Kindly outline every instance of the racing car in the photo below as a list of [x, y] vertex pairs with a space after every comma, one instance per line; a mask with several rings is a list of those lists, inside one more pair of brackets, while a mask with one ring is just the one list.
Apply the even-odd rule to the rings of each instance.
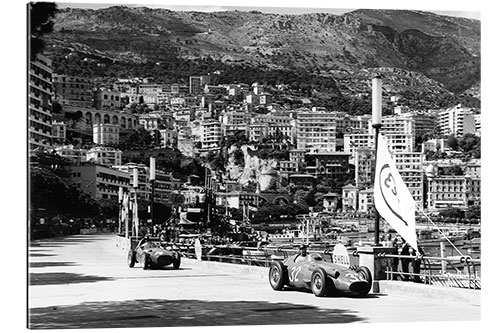
[[172, 264], [174, 269], [179, 269], [181, 261], [181, 257], [180, 253], [170, 246], [170, 248], [162, 244], [163, 243], [153, 241], [147, 238], [143, 238], [134, 249], [131, 249], [128, 254], [128, 267], [133, 268], [136, 263], [141, 263], [144, 270], [151, 268], [161, 268]]
[[275, 290], [282, 290], [286, 286], [302, 289], [311, 290], [315, 296], [320, 297], [327, 295], [337, 295], [341, 292], [348, 292], [360, 295], [366, 295], [370, 292], [372, 284], [372, 278], [370, 270], [364, 266], [348, 266], [327, 261], [319, 253], [314, 253], [305, 255], [297, 254], [289, 257], [282, 261], [274, 260], [271, 264], [269, 271], [269, 280], [271, 287]]

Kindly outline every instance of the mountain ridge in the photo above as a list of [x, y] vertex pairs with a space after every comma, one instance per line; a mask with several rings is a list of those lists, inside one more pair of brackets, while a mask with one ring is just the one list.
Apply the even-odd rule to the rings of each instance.
[[438, 82], [451, 92], [460, 93], [480, 82], [480, 22], [476, 20], [444, 16], [420, 11], [380, 10], [357, 10], [340, 15], [325, 13], [287, 15], [237, 11], [215, 12], [181, 12], [143, 7], [115, 6], [103, 9], [62, 9], [56, 16], [54, 33], [47, 37], [53, 44], [61, 47], [76, 46], [87, 51], [119, 61], [140, 63], [169, 61], [173, 59], [200, 60], [209, 58], [227, 64], [255, 66], [260, 68], [279, 69], [301, 69], [315, 74], [334, 78], [333, 72], [354, 73], [367, 68], [391, 67], [413, 72], [418, 72]]

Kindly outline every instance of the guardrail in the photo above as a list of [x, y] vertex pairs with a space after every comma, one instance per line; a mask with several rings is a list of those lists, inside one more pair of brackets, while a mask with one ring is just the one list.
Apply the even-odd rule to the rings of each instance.
[[[393, 280], [412, 281], [426, 284], [460, 288], [475, 289], [481, 289], [481, 281], [479, 273], [477, 269], [481, 266], [481, 259], [474, 259], [469, 256], [447, 257], [417, 256], [399, 255], [381, 253], [377, 257], [390, 258], [394, 259], [393, 266], [386, 266], [386, 274], [387, 280]], [[420, 266], [420, 269], [409, 271], [402, 271], [397, 268], [403, 260], [407, 261], [408, 266], [412, 266], [415, 263]]]
[[[230, 245], [217, 245], [213, 246], [204, 246], [202, 252], [202, 260], [207, 261], [214, 261], [230, 263], [251, 265], [256, 266], [269, 267], [274, 255], [281, 255], [286, 258], [288, 256], [297, 253], [297, 247], [288, 246], [280, 247], [245, 247]], [[196, 259], [195, 249], [194, 245], [176, 244], [175, 245], [184, 257]], [[325, 253], [325, 251], [317, 251], [313, 250], [309, 253]]]

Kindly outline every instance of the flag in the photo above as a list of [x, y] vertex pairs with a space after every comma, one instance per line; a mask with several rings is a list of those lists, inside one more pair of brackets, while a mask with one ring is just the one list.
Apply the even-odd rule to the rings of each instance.
[[398, 171], [394, 162], [388, 150], [386, 140], [379, 133], [378, 144], [374, 188], [374, 199], [375, 207], [382, 217], [416, 250], [418, 250], [415, 223], [415, 209], [416, 205], [412, 196]]

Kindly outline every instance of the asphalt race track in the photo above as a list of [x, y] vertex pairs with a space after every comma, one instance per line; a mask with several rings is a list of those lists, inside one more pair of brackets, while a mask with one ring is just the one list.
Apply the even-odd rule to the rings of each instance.
[[481, 319], [481, 306], [472, 304], [420, 297], [410, 297], [382, 294], [370, 294], [365, 297], [333, 297], [317, 298], [311, 292], [292, 290], [277, 292], [272, 290], [268, 282], [266, 268], [252, 267], [210, 262], [201, 262], [183, 258], [180, 269], [143, 270], [140, 265], [130, 269], [126, 263], [126, 253], [117, 247], [114, 235], [79, 235], [58, 239], [29, 243], [28, 272], [28, 327], [35, 329], [154, 327], [253, 325], [419, 322], [477, 321]]

